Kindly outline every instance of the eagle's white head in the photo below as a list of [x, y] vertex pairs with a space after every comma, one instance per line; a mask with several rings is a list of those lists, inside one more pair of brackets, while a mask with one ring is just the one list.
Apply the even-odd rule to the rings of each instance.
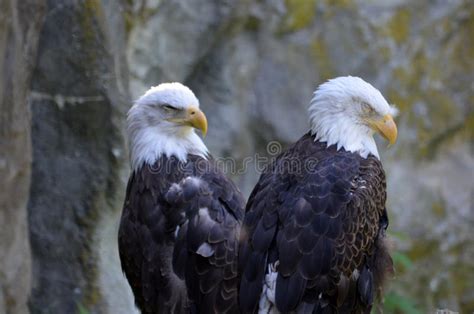
[[195, 129], [200, 129], [205, 136], [207, 129], [207, 121], [205, 115], [199, 108], [199, 101], [189, 88], [179, 83], [164, 83], [151, 88], [134, 103], [127, 115], [128, 132], [130, 147], [132, 169], [136, 170], [145, 163], [152, 165], [161, 155], [174, 156], [180, 160], [185, 161], [188, 154], [194, 154], [207, 158], [208, 151], [200, 137], [195, 133]]
[[396, 108], [390, 106], [380, 92], [370, 84], [357, 77], [346, 76], [332, 79], [320, 85], [314, 93], [309, 109], [311, 132], [319, 141], [327, 142], [328, 146], [336, 144], [338, 150], [342, 147], [348, 151], [358, 153], [365, 159], [370, 153], [379, 158], [377, 148], [373, 137], [374, 133], [380, 133], [391, 145], [395, 143], [397, 136], [397, 127], [392, 118], [397, 114]]

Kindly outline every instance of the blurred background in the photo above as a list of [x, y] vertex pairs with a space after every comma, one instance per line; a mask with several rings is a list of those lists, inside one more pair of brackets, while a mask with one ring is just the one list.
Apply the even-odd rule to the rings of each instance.
[[[395, 278], [390, 282], [382, 308], [388, 313], [433, 313], [442, 308], [469, 314], [474, 311], [474, 186], [474, 164], [472, 138], [474, 127], [474, 2], [457, 0], [419, 1], [397, 0], [370, 1], [354, 0], [241, 0], [0, 0], [0, 313], [135, 313], [131, 293], [120, 269], [116, 242], [117, 230], [129, 169], [124, 119], [131, 102], [153, 85], [168, 81], [183, 82], [194, 90], [209, 121], [209, 132], [205, 142], [215, 156], [234, 158], [239, 164], [246, 156], [265, 155], [268, 141], [279, 141], [283, 147], [297, 140], [308, 128], [306, 108], [315, 87], [329, 78], [341, 75], [357, 75], [370, 82], [400, 109], [398, 143], [389, 150], [379, 141], [379, 149], [388, 177], [388, 206], [391, 222], [389, 231], [394, 241]], [[247, 196], [259, 177], [253, 166], [244, 173], [233, 177]]]

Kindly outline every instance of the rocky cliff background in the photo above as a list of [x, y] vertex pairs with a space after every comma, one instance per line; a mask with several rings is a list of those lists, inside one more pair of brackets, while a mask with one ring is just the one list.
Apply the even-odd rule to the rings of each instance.
[[390, 217], [397, 274], [390, 284], [383, 307], [386, 313], [424, 313], [446, 308], [463, 313], [474, 312], [474, 240], [473, 236], [474, 166], [472, 139], [474, 127], [474, 2], [467, 0], [438, 1], [262, 0], [258, 1], [204, 0], [0, 0], [0, 275], [0, 313], [134, 313], [132, 295], [121, 273], [117, 252], [116, 235], [126, 181], [129, 173], [123, 117], [133, 100], [151, 86], [166, 81], [180, 81], [190, 86], [198, 96], [209, 121], [209, 133], [205, 141], [214, 155], [235, 159], [237, 170], [247, 163], [246, 171], [234, 172], [233, 177], [247, 195], [258, 178], [258, 162], [248, 156], [268, 156], [267, 143], [277, 140], [284, 148], [308, 129], [306, 107], [316, 86], [330, 77], [349, 74], [361, 76], [381, 90], [388, 100], [399, 107], [399, 142], [392, 149], [380, 148], [388, 176]]

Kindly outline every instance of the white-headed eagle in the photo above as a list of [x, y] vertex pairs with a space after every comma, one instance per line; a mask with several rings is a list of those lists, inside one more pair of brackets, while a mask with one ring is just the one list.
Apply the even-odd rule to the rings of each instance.
[[379, 133], [392, 144], [397, 140], [397, 129], [393, 120], [396, 110], [388, 104], [380, 92], [371, 85], [357, 77], [339, 77], [322, 84], [315, 92], [309, 108], [310, 131], [275, 159], [261, 176], [249, 199], [241, 232], [241, 242], [239, 252], [239, 275], [240, 279], [239, 302], [243, 313], [297, 312], [302, 313], [370, 313], [374, 298], [381, 289], [384, 275], [392, 269], [392, 262], [384, 241], [388, 220], [385, 206], [386, 198], [385, 176], [373, 135]]
[[207, 119], [200, 109], [198, 100], [190, 89], [178, 83], [166, 83], [152, 88], [137, 100], [128, 113], [127, 119], [131, 158], [132, 172], [129, 179], [118, 236], [119, 251], [122, 268], [132, 289], [137, 307], [144, 313], [222, 313], [238, 311], [238, 292], [237, 259], [239, 231], [243, 215], [244, 199], [234, 184], [222, 174], [195, 129], [200, 129], [205, 135], [207, 128]]

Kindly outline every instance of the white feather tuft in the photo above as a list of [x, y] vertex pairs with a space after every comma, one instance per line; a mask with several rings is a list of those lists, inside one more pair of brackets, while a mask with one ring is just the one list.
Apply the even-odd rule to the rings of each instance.
[[394, 117], [398, 116], [399, 112], [399, 110], [396, 106], [392, 104], [390, 107], [390, 115], [391, 113], [392, 117], [396, 118]]
[[265, 314], [269, 313], [274, 314], [279, 313], [276, 307], [275, 303], [276, 283], [278, 275], [277, 269], [280, 261], [277, 261], [273, 264], [268, 264], [268, 270], [265, 276], [263, 284], [262, 292], [260, 296], [258, 314]]
[[187, 177], [183, 179], [181, 183], [182, 185], [186, 185], [190, 184], [195, 186], [197, 187], [201, 186], [204, 182], [201, 178], [194, 176], [187, 176]]
[[198, 254], [202, 256], [207, 258], [211, 256], [215, 253], [214, 249], [211, 245], [206, 242], [205, 242], [201, 244], [196, 252]]

